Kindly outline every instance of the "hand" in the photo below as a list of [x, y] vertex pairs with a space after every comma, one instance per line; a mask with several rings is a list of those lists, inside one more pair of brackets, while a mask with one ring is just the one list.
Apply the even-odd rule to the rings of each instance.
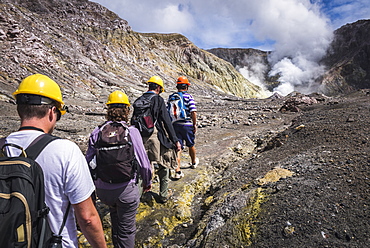
[[195, 123], [193, 126], [193, 133], [195, 134], [197, 130], [197, 125]]
[[148, 186], [143, 188], [143, 191], [144, 193], [150, 191], [152, 187], [151, 183], [149, 186], [148, 184]]

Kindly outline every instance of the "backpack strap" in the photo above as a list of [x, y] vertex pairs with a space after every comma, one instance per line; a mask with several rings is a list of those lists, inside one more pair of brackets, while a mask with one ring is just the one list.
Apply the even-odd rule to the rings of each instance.
[[0, 139], [0, 150], [2, 147], [5, 143], [6, 138], [4, 137]]
[[47, 135], [46, 133], [39, 136], [29, 145], [25, 151], [25, 152], [27, 155], [27, 157], [29, 157], [35, 160], [44, 148], [52, 141], [56, 139], [59, 139], [59, 137], [48, 134]]
[[123, 122], [119, 122], [126, 130], [127, 128], [128, 134], [130, 132], [129, 127], [129, 125], [127, 123]]
[[127, 123], [120, 121], [107, 121], [102, 124], [98, 126], [98, 127], [100, 131], [103, 130], [104, 127], [109, 124], [116, 123], [117, 123], [121, 125], [126, 129], [128, 130], [129, 129], [129, 125]]
[[[36, 159], [39, 154], [46, 146], [48, 144], [52, 141], [56, 139], [59, 139], [59, 137], [43, 133], [45, 134], [43, 134], [39, 136], [34, 140], [32, 142], [29, 146], [25, 151], [26, 155], [32, 159]], [[5, 145], [8, 145], [16, 147], [22, 150], [22, 152], [23, 152], [22, 148], [14, 144], [6, 144], [6, 138], [1, 138], [0, 141], [0, 155], [6, 155], [6, 153], [2, 154], [2, 150]]]
[[6, 154], [5, 150], [3, 150], [4, 147], [6, 142], [6, 138], [4, 137], [0, 139], [0, 157], [6, 157]]
[[[54, 140], [59, 139], [61, 138], [59, 137], [44, 133], [36, 138], [32, 142], [27, 148], [24, 152], [28, 155], [26, 156], [35, 160], [41, 152], [48, 144]], [[70, 208], [71, 204], [69, 201], [65, 214], [64, 212], [63, 220], [58, 234], [60, 236], [63, 229], [65, 225]], [[46, 211], [46, 215], [49, 211], [49, 208], [47, 207], [44, 209], [40, 211], [44, 212], [41, 214], [45, 214], [45, 209]], [[44, 221], [46, 221], [45, 218]]]
[[68, 215], [71, 205], [71, 203], [69, 202], [65, 213], [64, 214], [62, 224], [59, 230], [58, 235], [60, 236], [65, 225]]
[[[149, 95], [148, 98], [149, 99], [151, 103], [150, 106], [151, 111], [153, 106], [152, 103], [152, 99], [157, 96], [158, 98], [159, 96], [159, 95], [154, 93], [154, 94]], [[154, 121], [154, 125], [155, 127], [158, 119], [159, 112], [158, 111], [157, 116], [152, 116], [156, 119]]]

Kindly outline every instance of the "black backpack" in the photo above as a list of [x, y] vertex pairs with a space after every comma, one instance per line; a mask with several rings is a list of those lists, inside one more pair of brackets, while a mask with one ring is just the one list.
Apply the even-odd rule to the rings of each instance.
[[137, 165], [135, 157], [134, 150], [128, 127], [127, 125], [120, 122], [107, 122], [101, 126], [95, 146], [97, 152], [96, 155], [96, 160], [97, 166], [95, 170], [98, 178], [105, 182], [112, 183], [120, 183], [129, 181], [134, 177], [137, 170]]
[[[32, 142], [28, 148], [24, 150], [23, 148], [14, 144], [5, 144], [5, 138], [0, 139], [0, 235], [0, 247], [24, 247], [28, 248], [43, 247], [47, 247], [50, 240], [53, 234], [48, 224], [47, 217], [49, 210], [45, 203], [44, 177], [42, 168], [35, 160], [44, 147], [52, 141], [59, 138], [48, 134], [43, 134], [38, 137]], [[5, 146], [11, 146], [19, 148], [22, 152], [19, 157], [6, 157]]]
[[155, 96], [157, 96], [157, 94], [144, 94], [137, 99], [136, 99], [134, 103], [133, 102], [134, 112], [131, 120], [131, 124], [133, 125], [139, 130], [142, 137], [150, 137], [154, 130], [155, 122], [151, 112], [151, 99]]

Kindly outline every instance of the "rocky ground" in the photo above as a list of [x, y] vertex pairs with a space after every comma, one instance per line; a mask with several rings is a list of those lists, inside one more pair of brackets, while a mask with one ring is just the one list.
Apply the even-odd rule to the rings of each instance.
[[[138, 213], [137, 247], [367, 247], [370, 241], [369, 226], [369, 137], [370, 91], [363, 90], [346, 97], [328, 98], [317, 95], [311, 98], [317, 100], [311, 102], [287, 101], [289, 97], [259, 100], [246, 100], [227, 98], [195, 97], [198, 103], [199, 123], [196, 146], [201, 163], [197, 169], [188, 168], [189, 158], [185, 151], [182, 161], [182, 167], [185, 177], [177, 181], [170, 181], [170, 188], [173, 195], [166, 204], [156, 203], [155, 197], [158, 190], [158, 183], [154, 183], [153, 192], [144, 195]], [[84, 152], [88, 135], [92, 128], [103, 120], [103, 106], [98, 106], [92, 110], [82, 107], [72, 106], [72, 114], [68, 114], [58, 124], [55, 134], [76, 141]], [[14, 105], [3, 101], [0, 107], [1, 137], [17, 129], [18, 123]], [[105, 222], [105, 226], [108, 232], [110, 222]], [[279, 111], [283, 105], [285, 111]]]
[[[200, 103], [201, 126], [197, 138], [197, 150], [202, 163], [196, 170], [188, 169], [184, 163], [185, 178], [171, 182], [171, 187], [174, 191], [173, 203], [169, 202], [157, 209], [156, 205], [152, 206], [151, 218], [145, 218], [145, 222], [139, 222], [138, 247], [150, 247], [158, 245], [164, 247], [368, 247], [370, 237], [369, 232], [369, 141], [368, 137], [369, 129], [370, 95], [367, 90], [357, 92], [345, 98], [327, 98], [316, 95], [317, 103], [301, 104], [289, 109], [300, 112], [278, 111], [289, 99], [234, 101], [224, 101], [209, 103]], [[189, 217], [181, 204], [190, 206], [191, 215]], [[176, 220], [171, 219], [172, 214], [176, 216]], [[189, 162], [189, 157], [184, 157], [185, 161]], [[171, 230], [171, 234], [167, 235], [167, 230]], [[154, 239], [159, 235], [160, 239]]]
[[294, 119], [291, 127], [276, 138], [272, 140], [273, 145], [269, 147], [256, 158], [247, 163], [244, 168], [251, 168], [250, 175], [255, 170], [257, 174], [275, 167], [284, 168], [294, 173], [292, 177], [262, 186], [267, 195], [265, 200], [261, 205], [261, 212], [257, 219], [256, 226], [256, 235], [253, 239], [252, 247], [368, 247], [370, 239], [369, 226], [369, 178], [370, 161], [369, 130], [370, 98], [369, 91], [360, 91], [345, 98], [341, 98], [307, 107]]

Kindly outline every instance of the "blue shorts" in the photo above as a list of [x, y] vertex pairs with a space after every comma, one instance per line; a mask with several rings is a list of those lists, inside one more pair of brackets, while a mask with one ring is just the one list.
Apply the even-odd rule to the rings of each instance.
[[195, 143], [195, 135], [193, 131], [194, 129], [192, 125], [185, 125], [173, 123], [173, 126], [176, 133], [177, 138], [178, 138], [181, 145], [182, 149], [184, 148], [184, 141], [186, 145], [188, 147], [193, 147]]

